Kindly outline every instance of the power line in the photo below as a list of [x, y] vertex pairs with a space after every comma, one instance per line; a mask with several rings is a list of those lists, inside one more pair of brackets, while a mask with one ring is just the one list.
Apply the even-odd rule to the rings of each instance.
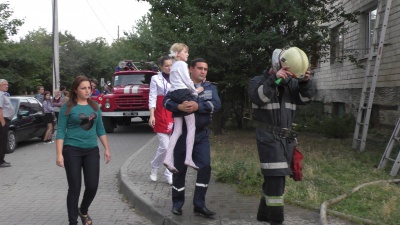
[[104, 29], [113, 40], [115, 40], [115, 39], [107, 29], [104, 25], [101, 20], [92, 7], [88, 0], [87, 1], [87, 2], [92, 11], [95, 15], [100, 23]]
[[119, 21], [116, 20], [112, 15], [113, 14], [108, 13], [110, 12], [106, 10], [103, 6], [99, 0], [97, 0], [97, 3], [103, 10], [116, 24], [120, 24]]

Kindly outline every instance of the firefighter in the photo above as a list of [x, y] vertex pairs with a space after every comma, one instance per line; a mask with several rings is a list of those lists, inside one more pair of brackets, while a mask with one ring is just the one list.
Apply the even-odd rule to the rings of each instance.
[[[256, 138], [261, 170], [264, 180], [262, 187], [262, 195], [259, 206], [256, 220], [270, 222], [271, 225], [282, 224], [284, 220], [284, 194], [286, 178], [287, 175], [294, 176], [290, 167], [292, 161], [293, 151], [295, 144], [296, 133], [291, 130], [296, 108], [296, 105], [303, 105], [311, 101], [314, 91], [310, 75], [308, 59], [302, 50], [293, 47], [286, 50], [277, 49], [273, 52], [272, 59], [272, 68], [264, 72], [261, 76], [257, 76], [251, 79], [249, 83], [249, 97], [253, 104], [253, 117], [257, 121]], [[294, 179], [301, 179], [297, 175]]]
[[[216, 86], [205, 80], [207, 74], [208, 66], [207, 62], [203, 58], [198, 58], [191, 61], [189, 69], [191, 76], [196, 88], [201, 87], [205, 89], [197, 96], [197, 102], [193, 101], [188, 101], [178, 104], [170, 99], [167, 94], [164, 100], [164, 106], [175, 114], [181, 111], [188, 113], [194, 113], [196, 129], [192, 157], [194, 162], [198, 167], [196, 183], [193, 200], [194, 208], [194, 213], [209, 217], [215, 215], [216, 213], [206, 208], [205, 201], [205, 197], [210, 179], [211, 173], [210, 147], [209, 136], [210, 132], [207, 127], [211, 122], [211, 114], [219, 110], [221, 105]], [[176, 215], [182, 215], [182, 209], [185, 199], [185, 179], [187, 168], [185, 164], [186, 152], [186, 141], [187, 131], [186, 124], [182, 125], [182, 133], [178, 140], [174, 149], [173, 159], [175, 168], [180, 172], [173, 174], [172, 197], [173, 204], [172, 213]]]

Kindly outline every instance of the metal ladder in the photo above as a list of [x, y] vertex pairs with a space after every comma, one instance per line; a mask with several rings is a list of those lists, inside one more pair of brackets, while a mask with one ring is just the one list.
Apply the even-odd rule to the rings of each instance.
[[393, 161], [394, 163], [392, 169], [390, 173], [391, 176], [396, 176], [400, 168], [400, 151], [399, 151], [396, 159], [394, 159], [390, 158], [392, 150], [394, 146], [394, 145], [396, 141], [399, 145], [400, 143], [400, 139], [399, 135], [400, 127], [400, 119], [399, 119], [394, 130], [386, 148], [386, 149], [379, 164], [378, 169], [384, 169], [388, 160]]
[[[357, 114], [357, 117], [354, 134], [352, 145], [353, 149], [357, 148], [359, 142], [360, 147], [360, 151], [364, 151], [365, 149], [368, 130], [370, 118], [373, 102], [378, 75], [382, 56], [385, 37], [387, 26], [392, 0], [387, 0], [384, 17], [379, 38], [378, 48], [376, 54], [376, 58], [373, 73], [371, 77], [371, 66], [373, 57], [375, 53], [374, 48], [377, 42], [378, 36], [377, 36], [379, 27], [380, 15], [382, 11], [383, 5], [383, 0], [379, 0], [378, 6], [373, 39], [369, 49], [369, 53], [367, 67], [362, 89], [361, 97]], [[360, 138], [360, 127], [362, 127], [362, 134]], [[368, 98], [366, 98], [367, 93], [369, 93]]]

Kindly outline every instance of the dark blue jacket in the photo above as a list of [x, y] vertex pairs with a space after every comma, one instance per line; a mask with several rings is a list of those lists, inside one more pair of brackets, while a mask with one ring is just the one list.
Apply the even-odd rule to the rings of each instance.
[[[200, 130], [206, 128], [211, 122], [211, 117], [213, 112], [217, 112], [221, 107], [221, 102], [219, 98], [218, 93], [216, 86], [211, 83], [207, 81], [201, 84], [204, 89], [204, 91], [200, 93], [197, 98], [198, 107], [198, 111], [195, 112], [196, 122], [196, 130]], [[169, 97], [169, 93], [168, 92], [164, 99], [163, 104], [166, 109], [172, 112], [181, 112], [178, 108], [179, 104], [172, 101]]]

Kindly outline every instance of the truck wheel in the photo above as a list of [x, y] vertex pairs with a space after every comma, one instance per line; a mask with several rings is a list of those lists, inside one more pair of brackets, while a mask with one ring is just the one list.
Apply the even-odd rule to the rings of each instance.
[[113, 133], [114, 131], [114, 125], [111, 119], [111, 118], [106, 117], [102, 117], [104, 126], [106, 133]]

